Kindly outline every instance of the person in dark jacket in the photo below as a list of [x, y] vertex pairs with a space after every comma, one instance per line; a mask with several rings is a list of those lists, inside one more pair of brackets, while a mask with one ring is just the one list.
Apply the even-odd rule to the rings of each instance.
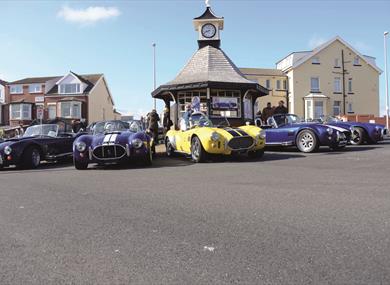
[[287, 108], [284, 106], [284, 102], [282, 99], [280, 102], [279, 100], [279, 104], [278, 107], [275, 108], [274, 113], [275, 114], [287, 114], [288, 112]]
[[272, 107], [270, 102], [268, 102], [266, 107], [263, 109], [262, 116], [263, 121], [266, 125], [267, 122], [267, 119], [273, 115], [274, 113], [274, 108]]
[[168, 132], [173, 124], [170, 118], [170, 115], [169, 108], [165, 107], [164, 109], [163, 124], [164, 129], [164, 133]]
[[147, 114], [148, 128], [149, 132], [151, 132], [155, 145], [158, 141], [158, 123], [160, 120], [160, 118], [158, 114], [154, 108], [150, 113]]

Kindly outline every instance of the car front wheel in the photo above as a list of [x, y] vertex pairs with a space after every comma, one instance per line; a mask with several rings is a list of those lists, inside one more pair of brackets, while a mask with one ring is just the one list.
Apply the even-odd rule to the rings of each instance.
[[168, 157], [170, 157], [174, 156], [174, 149], [172, 145], [172, 144], [168, 138], [166, 140], [166, 153]]
[[41, 161], [41, 154], [38, 148], [32, 146], [27, 149], [26, 150], [23, 155], [23, 168], [34, 169], [38, 167], [40, 165]]
[[306, 153], [310, 153], [315, 151], [319, 148], [319, 144], [316, 136], [313, 131], [309, 130], [302, 130], [298, 135], [296, 141], [297, 146], [300, 151]]
[[74, 165], [77, 170], [84, 170], [88, 168], [88, 162], [84, 162], [76, 160], [75, 158], [74, 161]]
[[192, 138], [191, 143], [191, 157], [193, 161], [197, 163], [204, 162], [206, 159], [207, 154], [204, 149], [199, 138], [195, 136], [195, 137]]

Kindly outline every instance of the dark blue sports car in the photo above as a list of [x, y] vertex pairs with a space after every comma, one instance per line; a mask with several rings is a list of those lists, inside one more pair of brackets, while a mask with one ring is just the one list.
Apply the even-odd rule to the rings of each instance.
[[22, 137], [14, 138], [3, 141], [0, 145], [0, 168], [15, 165], [20, 168], [37, 168], [43, 160], [50, 161], [58, 161], [67, 158], [71, 158], [72, 154], [72, 145], [77, 135], [73, 133], [68, 133], [61, 130], [57, 124], [42, 124], [28, 127]]
[[298, 116], [291, 114], [278, 114], [268, 118], [266, 126], [261, 127], [266, 130], [266, 146], [295, 146], [302, 152], [308, 153], [317, 151], [320, 146], [327, 146], [333, 149], [340, 149], [346, 146], [348, 138], [351, 134], [349, 130], [334, 126], [328, 126], [317, 123], [304, 123]]
[[341, 127], [350, 130], [352, 134], [350, 142], [357, 145], [363, 144], [365, 142], [371, 144], [375, 144], [380, 141], [384, 140], [384, 136], [388, 134], [388, 131], [384, 125], [371, 123], [348, 122], [344, 122], [337, 118], [332, 116], [327, 116], [329, 117], [324, 117], [318, 120], [322, 123], [328, 125]]
[[140, 161], [145, 165], [152, 165], [152, 154], [151, 147], [152, 141], [149, 135], [140, 129], [138, 124], [134, 123], [129, 123], [121, 121], [104, 121], [95, 123], [90, 129], [90, 133], [81, 136], [74, 141], [73, 148], [73, 156], [75, 168], [81, 170], [86, 169], [90, 163], [104, 164], [119, 163], [128, 163], [132, 161]]

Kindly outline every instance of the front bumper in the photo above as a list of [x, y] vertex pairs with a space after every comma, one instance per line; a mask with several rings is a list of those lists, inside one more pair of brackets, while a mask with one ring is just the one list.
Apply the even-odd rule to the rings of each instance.
[[207, 153], [219, 155], [245, 154], [246, 154], [251, 151], [255, 151], [264, 149], [265, 145], [265, 139], [256, 138], [255, 140], [254, 138], [253, 144], [248, 147], [243, 147], [241, 149], [238, 145], [238, 147], [233, 149], [234, 148], [229, 147], [229, 141], [227, 140], [213, 142], [211, 140], [202, 145]]

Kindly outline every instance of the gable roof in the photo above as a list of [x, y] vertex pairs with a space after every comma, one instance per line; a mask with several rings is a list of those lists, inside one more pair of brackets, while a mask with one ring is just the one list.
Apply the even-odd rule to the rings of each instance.
[[[84, 90], [83, 94], [87, 94], [90, 92], [97, 82], [103, 75], [104, 74], [93, 74], [79, 75], [73, 72], [70, 72], [84, 83], [87, 84], [87, 88]], [[55, 85], [45, 94], [50, 95], [57, 95], [58, 93], [58, 85]], [[57, 79], [57, 81], [63, 78], [63, 76], [59, 77], [55, 77], [50, 79]]]
[[256, 76], [274, 76], [287, 77], [287, 76], [282, 70], [278, 69], [259, 68], [240, 68], [240, 71], [246, 76], [251, 76], [249, 75]]
[[26, 78], [19, 80], [7, 83], [10, 84], [27, 84], [40, 83], [44, 83], [50, 80], [57, 78], [62, 78], [58, 76], [52, 76], [50, 77], [34, 77]]
[[338, 41], [345, 46], [351, 50], [365, 62], [373, 68], [379, 73], [382, 73], [382, 70], [374, 64], [372, 60], [368, 60], [368, 56], [364, 56], [339, 36], [337, 36], [319, 46], [300, 59], [295, 62], [292, 66], [291, 68], [295, 68], [306, 62], [308, 60], [335, 42]]

